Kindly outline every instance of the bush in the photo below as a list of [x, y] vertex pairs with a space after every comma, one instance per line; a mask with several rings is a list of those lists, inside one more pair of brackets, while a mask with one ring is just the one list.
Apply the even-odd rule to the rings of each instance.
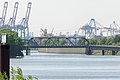
[[[11, 72], [11, 79], [14, 80], [38, 80], [38, 78], [34, 77], [33, 79], [33, 77], [29, 75], [27, 78], [24, 78], [23, 73], [21, 68], [17, 67], [17, 70], [15, 70], [12, 66], [10, 72], [11, 70], [10, 74]], [[7, 73], [2, 74], [1, 72], [0, 74], [0, 80], [9, 80], [7, 75], [5, 74]]]
[[38, 80], [38, 78], [34, 77], [33, 78], [30, 74], [27, 78], [24, 78], [23, 73], [21, 68], [17, 67], [17, 70], [15, 70], [12, 66], [11, 68], [11, 79], [14, 80]]
[[[18, 37], [18, 33], [14, 31], [11, 31], [10, 29], [3, 29], [3, 30], [0, 30], [0, 36], [2, 33], [6, 33], [7, 36], [7, 44], [9, 44], [10, 45], [10, 57], [16, 57], [16, 56], [20, 56], [23, 57], [23, 53], [21, 53], [22, 47], [21, 47], [23, 45], [22, 40]], [[0, 38], [2, 38], [0, 37]], [[0, 40], [1, 40], [1, 39]]]

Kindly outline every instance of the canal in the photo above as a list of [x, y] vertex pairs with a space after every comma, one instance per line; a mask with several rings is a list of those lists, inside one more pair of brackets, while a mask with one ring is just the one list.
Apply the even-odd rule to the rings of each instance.
[[27, 56], [26, 56], [22, 59], [11, 59], [9, 64], [15, 68], [19, 66], [23, 71], [25, 77], [29, 75], [31, 75], [35, 77], [39, 78], [39, 80], [120, 80], [120, 56], [101, 56], [89, 55], [71, 54], [62, 54], [44, 53], [38, 53], [34, 52], [36, 53], [30, 53], [33, 55]]

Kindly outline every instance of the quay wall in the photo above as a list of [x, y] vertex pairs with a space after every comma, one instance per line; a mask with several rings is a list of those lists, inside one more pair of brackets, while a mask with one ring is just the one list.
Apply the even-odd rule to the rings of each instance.
[[85, 54], [86, 50], [85, 48], [39, 48], [38, 51], [42, 53], [42, 52], [45, 53], [60, 53], [73, 54]]

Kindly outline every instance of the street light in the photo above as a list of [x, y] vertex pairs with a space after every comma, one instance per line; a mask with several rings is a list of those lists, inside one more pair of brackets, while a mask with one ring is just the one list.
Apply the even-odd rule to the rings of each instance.
[[1, 43], [4, 44], [6, 44], [6, 33], [2, 33], [1, 35], [2, 37]]

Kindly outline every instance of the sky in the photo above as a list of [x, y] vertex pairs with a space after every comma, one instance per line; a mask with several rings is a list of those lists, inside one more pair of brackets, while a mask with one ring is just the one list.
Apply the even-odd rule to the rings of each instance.
[[40, 28], [47, 29], [48, 29], [48, 32], [51, 32], [52, 28], [54, 28], [54, 32], [55, 34], [61, 32], [66, 33], [68, 32], [73, 33], [79, 29], [79, 28], [85, 24], [92, 18], [94, 18], [96, 21], [105, 26], [109, 26], [112, 22], [112, 21], [116, 21], [117, 24], [120, 24], [120, 0], [0, 0], [0, 16], [2, 16], [3, 5], [5, 1], [7, 1], [9, 2], [7, 15], [6, 16], [6, 22], [10, 20], [8, 19], [12, 16], [13, 12], [14, 3], [18, 1], [19, 3], [19, 7], [17, 16], [16, 23], [17, 24], [21, 21], [23, 17], [25, 17], [26, 10], [28, 2], [32, 2], [32, 7], [30, 16], [29, 23], [30, 32], [34, 32], [35, 37], [36, 36], [40, 36], [40, 32], [41, 32]]

